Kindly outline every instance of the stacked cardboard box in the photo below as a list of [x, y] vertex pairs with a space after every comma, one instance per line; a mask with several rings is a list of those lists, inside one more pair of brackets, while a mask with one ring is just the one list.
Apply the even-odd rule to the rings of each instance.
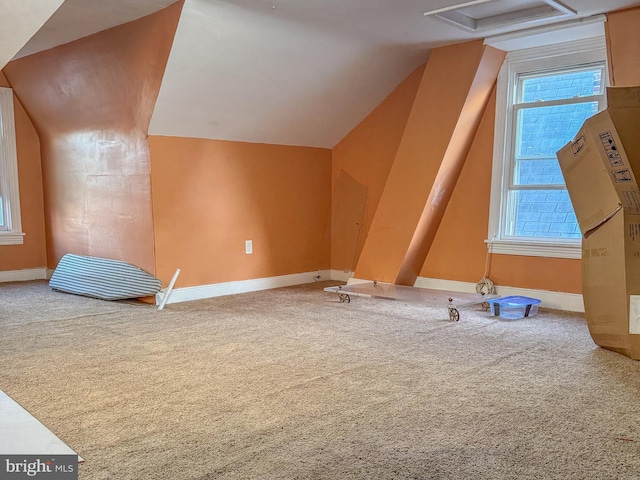
[[596, 344], [635, 359], [640, 359], [640, 191], [638, 181], [640, 177], [640, 87], [614, 87], [607, 90], [607, 109], [586, 120], [574, 140], [557, 153], [560, 164], [583, 237], [582, 250], [582, 279], [585, 310], [590, 333]]

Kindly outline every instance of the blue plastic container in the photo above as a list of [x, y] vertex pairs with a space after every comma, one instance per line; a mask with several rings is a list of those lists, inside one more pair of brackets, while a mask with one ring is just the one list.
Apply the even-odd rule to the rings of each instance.
[[517, 319], [535, 316], [538, 311], [538, 307], [542, 300], [527, 297], [517, 296], [509, 296], [500, 298], [489, 300], [492, 315], [507, 319]]

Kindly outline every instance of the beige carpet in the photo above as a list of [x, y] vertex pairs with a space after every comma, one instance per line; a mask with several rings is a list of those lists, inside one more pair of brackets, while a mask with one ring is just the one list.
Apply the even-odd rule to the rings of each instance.
[[163, 311], [144, 305], [105, 302], [50, 291], [44, 282], [0, 285], [0, 387], [86, 459], [80, 467], [80, 479], [640, 479], [640, 363], [594, 346], [582, 316], [543, 310], [534, 318], [507, 322], [472, 309], [462, 309], [460, 323], [449, 322], [446, 309], [359, 298], [346, 305], [322, 290], [325, 283], [170, 305]]

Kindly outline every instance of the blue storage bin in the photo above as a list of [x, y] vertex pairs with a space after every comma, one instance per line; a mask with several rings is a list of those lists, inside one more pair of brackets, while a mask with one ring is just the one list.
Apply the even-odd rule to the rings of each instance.
[[507, 319], [516, 319], [535, 316], [538, 311], [538, 307], [542, 300], [527, 297], [517, 296], [509, 296], [500, 298], [489, 300], [492, 315]]

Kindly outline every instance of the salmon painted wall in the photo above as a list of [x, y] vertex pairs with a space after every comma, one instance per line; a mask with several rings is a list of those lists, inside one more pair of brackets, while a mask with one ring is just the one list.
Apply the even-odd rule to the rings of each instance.
[[640, 23], [640, 7], [608, 14], [605, 26], [607, 41], [610, 83], [614, 86], [633, 86], [640, 85], [640, 64], [638, 60], [640, 56], [640, 35], [637, 30]]
[[[426, 63], [415, 70], [375, 109], [341, 141], [333, 149], [332, 183], [333, 188], [331, 268], [336, 270], [353, 271], [357, 263], [397, 151], [403, 133], [425, 68]], [[342, 208], [341, 200], [349, 196], [342, 192], [338, 182], [343, 177], [349, 177], [366, 192], [366, 196], [363, 209], [353, 208]], [[337, 228], [340, 224], [343, 228], [355, 226], [353, 235], [344, 239]]]
[[[5, 271], [42, 268], [46, 267], [46, 251], [43, 188], [40, 153], [40, 145], [39, 138], [35, 129], [18, 98], [14, 94], [14, 103], [16, 144], [18, 167], [21, 217], [22, 227], [24, 234], [24, 243], [20, 245], [6, 245], [0, 246], [0, 271]], [[5, 76], [0, 72], [0, 87], [11, 87]]]
[[[484, 242], [487, 237], [494, 127], [495, 99], [492, 99], [486, 110], [470, 151], [426, 260], [420, 272], [422, 277], [462, 281], [476, 283], [484, 275], [487, 249]], [[492, 254], [490, 259], [488, 276], [499, 285], [573, 293], [581, 293], [581, 261], [577, 259], [565, 259]], [[637, 30], [640, 19], [640, 7], [609, 14], [606, 26], [609, 66], [612, 84], [619, 86], [640, 84], [640, 35]], [[346, 151], [334, 150], [334, 183], [336, 179], [335, 170], [344, 165], [352, 165], [349, 174], [366, 185], [384, 185], [388, 171], [373, 171], [373, 178], [364, 178], [359, 171], [368, 169], [364, 160], [358, 163], [358, 150], [367, 148], [367, 143], [376, 140], [375, 131], [362, 128], [373, 120], [368, 118], [344, 139], [350, 148]], [[383, 110], [384, 102], [379, 109], [388, 117], [375, 121], [398, 125], [405, 125], [408, 117], [408, 110]], [[414, 89], [405, 90], [404, 105], [410, 105], [417, 89], [414, 72]], [[402, 86], [411, 80], [410, 76], [385, 102], [400, 95]], [[342, 268], [341, 264], [333, 264], [333, 268]], [[367, 209], [371, 206], [368, 200]]]
[[[439, 230], [420, 274], [423, 277], [478, 282], [484, 274], [487, 250], [483, 240], [487, 238], [495, 114], [495, 105], [491, 104], [487, 110]], [[573, 293], [582, 293], [581, 260], [492, 254], [489, 259], [489, 277], [499, 285]], [[637, 31], [637, 26], [640, 21], [640, 7], [609, 14], [605, 25], [606, 29], [610, 80], [613, 86], [640, 85], [640, 66], [637, 61], [640, 51], [640, 35]]]
[[[487, 255], [486, 243], [490, 202], [491, 169], [493, 150], [495, 115], [495, 91], [486, 109], [468, 156], [430, 251], [420, 273], [422, 277], [462, 281], [476, 283], [485, 275]], [[573, 293], [581, 293], [581, 260], [492, 254], [489, 258], [487, 275], [498, 285]]]
[[[477, 283], [483, 276], [487, 250], [484, 241], [487, 237], [495, 111], [495, 97], [492, 97], [484, 112], [481, 122], [427, 257], [420, 271], [420, 276]], [[386, 158], [386, 169], [369, 170], [365, 156], [359, 157], [359, 152], [370, 148], [369, 143], [377, 141], [376, 131], [368, 126], [372, 124], [393, 125], [401, 131], [405, 126], [418, 88], [420, 72], [414, 72], [365, 120], [334, 149], [334, 186], [337, 178], [337, 172], [343, 169], [371, 190], [371, 186], [378, 187], [378, 193], [384, 185], [395, 154], [391, 152]], [[490, 256], [489, 276], [499, 285], [574, 293], [581, 293], [581, 271], [580, 260], [502, 255]], [[381, 193], [375, 198], [367, 197], [367, 209], [375, 210]], [[343, 269], [342, 264], [332, 263], [332, 268]], [[391, 109], [392, 101], [403, 107]], [[365, 233], [370, 221], [369, 216], [364, 223]], [[389, 151], [393, 150], [394, 144], [389, 143]], [[337, 258], [338, 254], [334, 251], [331, 258]], [[337, 209], [334, 204], [334, 218]], [[341, 248], [334, 244], [333, 249]], [[363, 176], [364, 171], [369, 177]]]
[[[483, 46], [481, 40], [434, 49], [427, 63], [404, 131], [370, 229], [357, 265], [355, 274], [357, 278], [394, 282], [399, 276], [412, 247], [412, 242], [444, 158], [448, 153], [453, 132], [458, 128], [460, 116], [469, 96], [469, 90], [487, 53], [487, 47]], [[435, 202], [439, 211], [446, 204]], [[496, 65], [494, 78], [501, 63], [501, 59]]]
[[52, 269], [66, 252], [118, 259], [128, 261], [150, 272], [154, 271], [154, 246], [151, 199], [149, 152], [147, 136], [148, 127], [183, 4], [177, 3], [163, 10], [143, 18], [58, 47], [10, 62], [3, 70], [37, 129], [40, 138], [44, 184], [48, 266]]
[[[454, 129], [451, 133], [450, 138], [425, 206], [410, 244], [395, 283], [406, 285], [413, 285], [427, 256], [439, 227], [468, 154], [485, 109], [488, 103], [505, 56], [505, 52], [484, 45], [484, 51], [473, 80], [467, 92], [467, 96]], [[431, 142], [424, 142], [431, 148]]]
[[[178, 137], [150, 136], [152, 191], [156, 246], [156, 274], [164, 283], [168, 282], [176, 269], [182, 269], [176, 286], [185, 287], [316, 271], [330, 268], [331, 170], [331, 151], [326, 149], [246, 143]], [[244, 254], [245, 240], [253, 240], [253, 255]]]

